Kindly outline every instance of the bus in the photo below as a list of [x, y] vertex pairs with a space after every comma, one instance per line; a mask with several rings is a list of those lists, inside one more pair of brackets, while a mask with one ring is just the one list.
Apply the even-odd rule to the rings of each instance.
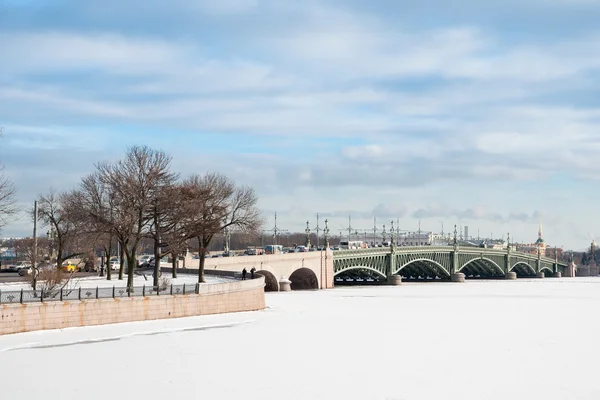
[[362, 241], [340, 241], [340, 246], [339, 244], [340, 249], [361, 249], [366, 248], [366, 244]]
[[283, 253], [283, 246], [281, 245], [268, 245], [264, 246], [264, 253], [267, 254], [279, 254]]

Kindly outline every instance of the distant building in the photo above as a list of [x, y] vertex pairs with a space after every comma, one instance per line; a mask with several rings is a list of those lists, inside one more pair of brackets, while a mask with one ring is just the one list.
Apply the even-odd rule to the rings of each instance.
[[[397, 246], [429, 246], [445, 240], [442, 235], [431, 232], [407, 232], [405, 233], [400, 233], [397, 239]], [[447, 240], [445, 242], [447, 245]]]
[[540, 222], [538, 234], [538, 239], [534, 243], [528, 244], [522, 244], [518, 246], [518, 250], [522, 252], [537, 255], [539, 250], [542, 256], [547, 256], [547, 252], [548, 246], [543, 238], [542, 223]]

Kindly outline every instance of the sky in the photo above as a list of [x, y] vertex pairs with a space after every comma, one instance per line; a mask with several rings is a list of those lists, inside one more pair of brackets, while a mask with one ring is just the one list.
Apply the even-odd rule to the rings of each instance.
[[[47, 189], [70, 190], [101, 161], [120, 159], [131, 145], [147, 145], [173, 155], [173, 169], [183, 176], [215, 170], [256, 189], [266, 221], [265, 229], [272, 229], [277, 211], [279, 228], [292, 232], [317, 227], [327, 218], [332, 234], [348, 228], [348, 215], [354, 230], [372, 230], [374, 216], [380, 229], [399, 219], [401, 230], [441, 231], [467, 225], [472, 236], [510, 237], [519, 242], [534, 242], [541, 219], [547, 243], [568, 249], [583, 249], [599, 234], [596, 200], [600, 195], [596, 159], [600, 145], [600, 28], [600, 0], [413, 1], [301, 0], [195, 0], [149, 1], [0, 0], [0, 125], [5, 129], [0, 144], [0, 161], [18, 189], [18, 200], [24, 209]], [[31, 221], [23, 215], [3, 228], [2, 236], [31, 235]]]

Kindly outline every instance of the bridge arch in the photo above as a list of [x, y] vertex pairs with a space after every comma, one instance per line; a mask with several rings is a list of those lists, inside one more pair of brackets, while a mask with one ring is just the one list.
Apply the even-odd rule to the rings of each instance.
[[523, 261], [518, 261], [511, 267], [511, 271], [516, 272], [518, 276], [535, 276], [536, 272], [534, 268], [528, 263]]
[[481, 276], [482, 272], [486, 276], [490, 276], [497, 277], [505, 275], [504, 269], [494, 261], [488, 258], [484, 257], [478, 257], [470, 260], [463, 264], [456, 272], [460, 272], [465, 273], [466, 276]]
[[347, 272], [355, 270], [367, 270], [373, 272], [379, 276], [385, 278], [387, 278], [387, 276], [379, 270], [375, 268], [367, 266], [363, 266], [357, 265], [358, 266], [354, 266], [343, 269], [335, 272], [334, 277], [336, 277]]
[[419, 258], [408, 262], [399, 267], [393, 274], [399, 274], [404, 277], [409, 278], [433, 278], [437, 277], [442, 278], [449, 278], [450, 274], [443, 265], [433, 260], [426, 258]]
[[265, 280], [265, 284], [264, 291], [267, 292], [275, 292], [279, 291], [279, 285], [277, 279], [273, 273], [267, 270], [261, 270], [256, 272], [256, 275], [264, 276]]
[[[554, 273], [554, 269], [549, 266], [545, 265], [540, 268], [540, 272], [549, 272], [550, 274]], [[546, 276], [548, 276], [547, 274]]]
[[306, 290], [319, 289], [318, 279], [314, 271], [308, 268], [303, 267], [296, 270], [290, 275], [289, 279], [291, 282], [291, 290]]

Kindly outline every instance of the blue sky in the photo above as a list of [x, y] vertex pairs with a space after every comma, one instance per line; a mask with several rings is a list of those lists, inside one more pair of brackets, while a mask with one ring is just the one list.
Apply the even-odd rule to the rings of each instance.
[[[419, 218], [423, 229], [434, 230], [459, 224], [500, 236], [509, 232], [521, 242], [535, 241], [539, 219], [543, 218], [547, 242], [580, 250], [599, 234], [595, 200], [600, 195], [596, 160], [600, 144], [600, 28], [600, 0], [419, 1], [285, 0], [151, 1], [0, 0], [0, 125], [4, 127], [4, 137], [0, 142], [0, 159], [19, 190], [19, 200], [24, 206], [50, 187], [70, 189], [101, 160], [119, 158], [132, 144], [145, 144], [170, 152], [175, 170], [183, 174], [220, 170], [239, 182], [256, 187], [270, 229], [277, 211], [281, 228], [303, 231], [307, 218], [314, 227], [316, 212], [329, 217], [332, 231], [347, 226], [347, 214], [352, 214], [354, 228], [371, 229], [373, 215], [382, 223], [399, 217], [402, 229], [417, 230]], [[3, 235], [26, 235], [32, 228], [24, 216], [3, 229]]]

